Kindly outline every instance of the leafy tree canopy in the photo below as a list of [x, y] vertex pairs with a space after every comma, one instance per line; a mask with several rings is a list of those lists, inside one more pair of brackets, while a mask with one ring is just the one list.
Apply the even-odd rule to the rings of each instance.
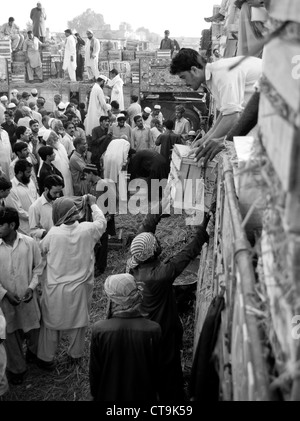
[[89, 9], [88, 8], [85, 12], [80, 15], [79, 15], [72, 20], [68, 22], [68, 27], [73, 30], [74, 28], [81, 35], [86, 34], [84, 33], [88, 30], [86, 29], [97, 30], [102, 30], [105, 24], [104, 19], [102, 14], [95, 13], [93, 10]]

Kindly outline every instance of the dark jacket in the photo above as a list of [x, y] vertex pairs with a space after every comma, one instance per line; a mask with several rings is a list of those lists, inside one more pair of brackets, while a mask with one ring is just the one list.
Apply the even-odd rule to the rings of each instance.
[[37, 177], [39, 189], [39, 191], [41, 195], [44, 191], [44, 181], [47, 176], [52, 175], [57, 175], [61, 177], [63, 180], [63, 177], [61, 173], [57, 168], [52, 165], [49, 165], [44, 162], [41, 168], [39, 175], [38, 179]]
[[[162, 386], [162, 398], [165, 399], [175, 400], [183, 398], [183, 383], [181, 366], [180, 351], [182, 344], [182, 325], [178, 314], [175, 296], [173, 289], [173, 282], [180, 275], [190, 262], [199, 254], [204, 243], [208, 241], [208, 235], [201, 225], [196, 234], [186, 246], [174, 256], [166, 261], [162, 261], [158, 258], [153, 259], [141, 264], [130, 272], [143, 289], [143, 293], [142, 312], [148, 314], [148, 318], [160, 324], [162, 331], [162, 365], [163, 363], [162, 375], [164, 384]], [[155, 233], [156, 226], [160, 219], [160, 215], [152, 215], [147, 215], [139, 232], [150, 232]]]
[[112, 134], [108, 134], [108, 130], [104, 130], [99, 126], [95, 127], [92, 131], [92, 139], [89, 145], [89, 149], [92, 154], [91, 159], [91, 163], [96, 164], [98, 164], [102, 155], [106, 150], [112, 138]]
[[172, 151], [174, 144], [182, 144], [181, 137], [180, 135], [176, 134], [173, 131], [169, 130], [165, 133], [162, 133], [156, 140], [155, 144], [158, 146], [161, 145], [160, 154], [168, 161], [166, 162], [170, 162], [171, 158]]
[[158, 379], [160, 367], [160, 346], [161, 330], [158, 324], [142, 317], [131, 318], [119, 317], [99, 321], [93, 326], [90, 351], [90, 360], [89, 373], [91, 393], [95, 401], [112, 401], [116, 402], [133, 401], [148, 401], [153, 402], [157, 401], [157, 396], [159, 381]]

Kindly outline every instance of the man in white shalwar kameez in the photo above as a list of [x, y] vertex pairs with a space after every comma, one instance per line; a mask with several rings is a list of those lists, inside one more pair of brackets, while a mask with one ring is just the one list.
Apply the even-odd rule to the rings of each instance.
[[84, 122], [85, 127], [86, 135], [92, 135], [92, 131], [95, 127], [99, 126], [99, 120], [101, 116], [107, 116], [107, 106], [105, 96], [102, 88], [103, 88], [104, 84], [107, 79], [105, 75], [100, 75], [97, 79], [91, 91], [89, 101], [88, 109], [85, 121]]
[[104, 155], [104, 178], [110, 180], [116, 183], [117, 189], [119, 196], [119, 200], [127, 200], [127, 183], [126, 179], [122, 173], [122, 168], [125, 168], [128, 159], [128, 155], [130, 148], [130, 144], [125, 134], [119, 139], [115, 139], [110, 142]]
[[9, 179], [10, 179], [10, 177], [9, 170], [12, 159], [12, 151], [11, 144], [10, 142], [8, 133], [0, 126], [0, 167], [5, 176]]
[[71, 31], [72, 30], [68, 29], [64, 31], [66, 37], [64, 53], [63, 70], [65, 71], [67, 70], [70, 78], [72, 82], [76, 82], [76, 70], [77, 66], [76, 59], [76, 41], [75, 36], [73, 36]]
[[100, 49], [100, 44], [99, 40], [95, 38], [92, 31], [88, 29], [86, 33], [88, 38], [85, 45], [85, 64], [87, 69], [88, 75], [89, 80], [93, 81], [93, 80], [98, 78], [99, 76], [99, 72], [98, 61]]
[[[43, 139], [46, 143], [46, 145], [54, 148], [55, 159], [52, 163], [61, 173], [63, 177], [65, 186], [63, 190], [64, 196], [72, 196], [74, 195], [72, 179], [71, 173], [69, 167], [69, 161], [67, 153], [65, 148], [59, 139], [58, 135], [52, 130], [47, 130], [44, 134]], [[43, 163], [41, 159], [39, 171], [41, 169]], [[38, 171], [38, 177], [39, 173]]]
[[38, 350], [38, 358], [48, 363], [52, 362], [59, 342], [62, 336], [67, 335], [69, 339], [68, 355], [73, 359], [78, 359], [84, 354], [85, 336], [89, 321], [89, 317], [94, 281], [94, 247], [105, 231], [107, 223], [102, 211], [96, 204], [96, 197], [88, 194], [88, 202], [92, 211], [93, 222], [78, 223], [79, 215], [76, 207], [71, 199], [63, 197], [55, 200], [53, 204], [53, 219], [54, 225], [40, 244], [41, 250], [47, 261], [47, 274], [42, 293], [41, 308], [43, 322], [40, 332]]
[[125, 109], [124, 107], [124, 103], [123, 88], [124, 83], [117, 71], [116, 69], [112, 69], [110, 73], [112, 78], [112, 79], [107, 81], [107, 87], [111, 89], [112, 89], [111, 96], [111, 101], [109, 102], [116, 101], [119, 103], [119, 108], [121, 111]]

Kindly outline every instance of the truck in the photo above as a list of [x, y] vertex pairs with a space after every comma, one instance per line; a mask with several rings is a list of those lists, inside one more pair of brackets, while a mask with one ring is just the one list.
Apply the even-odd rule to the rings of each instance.
[[184, 82], [178, 76], [170, 74], [170, 70], [171, 59], [167, 58], [140, 58], [140, 100], [142, 108], [149, 107], [153, 109], [155, 104], [161, 105], [163, 115], [166, 121], [167, 119], [175, 120], [175, 105], [184, 105], [186, 110], [185, 117], [190, 120], [193, 130], [198, 130], [201, 123], [207, 125], [208, 121], [209, 99], [209, 95], [204, 92], [193, 91], [192, 89], [186, 86]]

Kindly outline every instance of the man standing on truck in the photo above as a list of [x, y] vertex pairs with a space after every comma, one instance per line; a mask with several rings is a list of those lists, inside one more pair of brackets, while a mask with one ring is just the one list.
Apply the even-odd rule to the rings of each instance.
[[199, 161], [202, 158], [211, 159], [217, 154], [212, 152], [221, 145], [219, 152], [221, 151], [224, 138], [237, 121], [245, 106], [254, 92], [254, 84], [260, 78], [262, 71], [262, 60], [255, 57], [249, 57], [240, 63], [241, 57], [234, 57], [222, 59], [212, 63], [207, 63], [203, 57], [195, 50], [188, 48], [183, 48], [173, 59], [170, 68], [170, 73], [178, 76], [197, 92], [202, 83], [209, 88], [215, 100], [217, 109], [220, 111], [218, 118], [213, 126], [206, 134], [194, 144], [196, 155], [195, 160]]
[[38, 2], [36, 7], [32, 9], [30, 15], [30, 19], [32, 20], [32, 24], [34, 36], [38, 38], [41, 42], [45, 42], [46, 33], [46, 29], [45, 25], [46, 15], [45, 10], [40, 2]]
[[71, 82], [76, 82], [76, 70], [77, 66], [76, 57], [76, 40], [75, 36], [72, 35], [72, 30], [68, 29], [64, 31], [66, 36], [64, 52], [63, 70], [66, 72], [67, 69], [69, 76], [71, 80]]
[[86, 35], [87, 33], [88, 40], [86, 41], [85, 48], [85, 64], [87, 69], [89, 81], [91, 82], [98, 78], [99, 74], [98, 65], [98, 58], [100, 50], [100, 45], [99, 40], [95, 38], [93, 33], [91, 30], [87, 30]]
[[160, 45], [160, 49], [162, 50], [166, 50], [167, 49], [171, 50], [171, 55], [173, 54], [174, 48], [174, 41], [169, 38], [170, 32], [169, 30], [165, 30], [164, 33], [165, 36], [164, 37], [161, 41]]
[[42, 63], [39, 48], [41, 46], [46, 46], [38, 38], [34, 36], [31, 30], [27, 32], [28, 38], [24, 42], [23, 46], [23, 50], [25, 54], [26, 59], [25, 60], [28, 78], [30, 83], [32, 83], [34, 79], [34, 74], [35, 72], [40, 82], [43, 82], [43, 78]]

